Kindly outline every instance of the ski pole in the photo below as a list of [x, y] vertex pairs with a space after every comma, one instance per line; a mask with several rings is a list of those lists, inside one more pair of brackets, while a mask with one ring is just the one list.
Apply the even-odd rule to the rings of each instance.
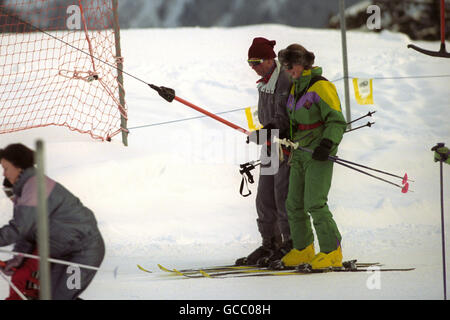
[[367, 124], [359, 126], [360, 127], [353, 128], [345, 131], [344, 133], [346, 133], [354, 131], [360, 129], [364, 127], [370, 127], [374, 124], [376, 123], [374, 122], [368, 122]]
[[397, 175], [381, 170], [373, 168], [360, 164], [346, 160], [343, 159], [336, 156], [328, 156], [337, 161], [343, 162], [354, 165], [373, 171], [387, 175], [401, 179], [402, 179], [402, 182], [404, 185], [407, 181], [414, 182], [414, 180], [409, 179], [406, 172], [403, 177], [398, 175]]
[[348, 125], [353, 123], [366, 117], [372, 117], [373, 114], [377, 112], [375, 111], [370, 111], [365, 115], [363, 116], [353, 120], [347, 123]]
[[[398, 187], [402, 189], [402, 193], [408, 193], [409, 185], [408, 181], [413, 181], [408, 179], [406, 172], [403, 177], [393, 174], [380, 170], [368, 167], [357, 163], [342, 159], [338, 157], [329, 155], [328, 158], [329, 160], [349, 168], [377, 179]], [[358, 166], [363, 168], [381, 173], [402, 179], [403, 186], [401, 186], [392, 182], [376, 176], [364, 171], [351, 166], [350, 164]], [[313, 153], [313, 150], [303, 147], [297, 146], [298, 149], [306, 152]]]
[[[414, 180], [409, 179], [406, 173], [403, 177], [398, 175], [393, 174], [385, 171], [373, 168], [357, 163], [340, 158], [336, 156], [331, 156], [331, 154], [328, 158], [332, 161], [336, 161], [348, 163], [349, 164], [354, 165], [370, 170], [380, 173], [384, 174], [401, 179], [402, 179], [402, 183], [405, 184], [407, 181], [414, 182]], [[298, 149], [311, 153], [313, 153], [313, 150], [303, 147], [298, 147]]]
[[373, 175], [369, 173], [359, 169], [351, 166], [345, 163], [341, 162], [337, 160], [334, 160], [334, 162], [341, 165], [349, 168], [364, 174], [372, 177], [379, 180], [390, 184], [400, 188], [402, 192], [403, 193], [407, 193], [409, 188], [409, 184], [407, 183], [406, 183], [402, 186], [377, 176]]
[[[353, 128], [345, 131], [344, 133], [346, 133], [354, 131], [360, 129], [364, 127], [371, 127], [376, 122], [372, 122], [368, 121], [367, 124], [359, 126], [360, 127]], [[375, 111], [369, 111], [366, 115], [362, 116], [347, 123], [347, 125], [349, 125], [357, 121], [367, 117], [372, 117], [373, 114], [377, 112]]]

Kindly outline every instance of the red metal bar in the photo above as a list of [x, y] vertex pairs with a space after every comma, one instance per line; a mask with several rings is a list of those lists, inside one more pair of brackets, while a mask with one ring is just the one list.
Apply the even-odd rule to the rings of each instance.
[[228, 126], [243, 133], [250, 136], [250, 132], [216, 115], [191, 103], [183, 99], [176, 96], [175, 95], [174, 99], [185, 105], [194, 109]]
[[[249, 136], [251, 132], [244, 129], [231, 122], [220, 117], [212, 113], [193, 104], [183, 99], [176, 96], [174, 96], [174, 100], [176, 100], [181, 103], [214, 119], [232, 128]], [[289, 155], [291, 153], [287, 150], [283, 148], [283, 152], [285, 155]], [[272, 144], [268, 141], [266, 142], [267, 146], [269, 146]]]

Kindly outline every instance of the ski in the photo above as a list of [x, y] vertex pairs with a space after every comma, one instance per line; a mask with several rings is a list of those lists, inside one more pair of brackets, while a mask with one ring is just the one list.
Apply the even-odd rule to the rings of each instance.
[[[280, 270], [269, 269], [265, 267], [251, 266], [238, 266], [232, 265], [201, 268], [181, 269], [180, 270], [174, 269], [170, 269], [158, 264], [159, 269], [172, 274], [189, 278], [194, 278], [228, 276], [243, 274], [249, 274], [254, 275], [260, 273], [280, 273], [293, 272], [298, 273], [295, 267], [291, 267]], [[382, 266], [379, 262], [370, 263], [358, 262], [354, 259], [349, 261], [343, 262], [344, 268], [366, 268], [372, 266]], [[137, 266], [143, 271], [148, 272], [145, 268]]]
[[[368, 271], [375, 272], [399, 272], [412, 271], [416, 268], [379, 268], [375, 269], [371, 268], [361, 268], [353, 270], [347, 269], [335, 269], [331, 268], [329, 269], [321, 269], [309, 271], [303, 271], [305, 272], [294, 270], [296, 271], [278, 272], [266, 273], [248, 274], [236, 275], [236, 277], [251, 277], [274, 276], [298, 275], [304, 275], [321, 273], [338, 272], [370, 272]], [[227, 277], [233, 277], [232, 275]]]
[[152, 271], [151, 271], [147, 269], [146, 269], [140, 265], [139, 264], [137, 265], [138, 269], [141, 269], [139, 270], [143, 271], [147, 273], [152, 273]]
[[[212, 267], [199, 268], [181, 269], [179, 270], [166, 268], [160, 264], [158, 264], [159, 269], [166, 272], [173, 273], [178, 273], [176, 274], [182, 273], [187, 274], [205, 272], [215, 272], [230, 271], [234, 271], [239, 272], [237, 271], [256, 270], [267, 270], [267, 267], [260, 267], [256, 265], [237, 266], [235, 265], [214, 266]], [[368, 266], [377, 265], [381, 265], [377, 262], [373, 263], [358, 263], [357, 261], [356, 265], [361, 267]], [[138, 265], [138, 268], [146, 272], [151, 272], [142, 267], [143, 266]], [[294, 270], [296, 267], [292, 267], [284, 270]]]
[[[219, 272], [211, 273], [205, 272], [204, 270], [200, 271], [201, 275], [211, 278], [218, 277], [227, 277], [238, 276], [242, 274], [246, 276], [257, 276], [265, 274], [270, 275], [289, 275], [302, 273], [306, 273], [306, 266], [309, 266], [309, 264], [306, 264], [295, 267], [285, 267], [279, 270], [266, 268], [261, 268], [244, 270], [232, 271]], [[380, 267], [380, 263], [357, 263], [357, 260], [344, 261], [342, 269], [353, 269], [372, 266], [376, 265]]]
[[236, 273], [218, 273], [210, 274], [202, 271], [202, 277], [213, 278], [230, 278], [253, 277], [278, 276], [306, 275], [311, 274], [335, 272], [402, 272], [415, 270], [415, 268], [381, 268], [379, 264], [370, 265], [366, 264], [362, 267], [357, 265], [355, 261], [348, 261], [343, 263], [343, 267], [336, 268], [314, 269], [308, 264], [298, 266], [295, 270], [281, 270], [283, 271], [266, 270], [263, 272], [256, 270], [250, 271], [252, 270]]
[[[175, 272], [171, 269], [165, 267], [160, 264], [158, 264], [159, 269], [166, 272], [175, 273], [179, 272], [184, 273], [199, 273], [200, 271], [211, 272], [232, 271], [257, 270], [266, 270], [266, 267], [261, 267], [257, 265], [247, 265], [243, 266], [231, 265], [216, 266], [200, 268], [180, 269]], [[356, 265], [360, 267], [376, 265], [380, 265], [380, 263], [376, 262], [371, 263], [361, 262], [356, 262]], [[296, 267], [287, 268], [293, 271]], [[138, 265], [138, 268], [142, 270], [144, 268]]]
[[[170, 269], [165, 267], [160, 264], [158, 264], [159, 269], [166, 272], [172, 273], [176, 273], [191, 274], [200, 273], [201, 271], [210, 272], [232, 271], [250, 270], [257, 269], [264, 269], [260, 267], [255, 265], [241, 266], [231, 265], [217, 266], [201, 268], [194, 268], [177, 270], [175, 269]], [[139, 269], [145, 269], [141, 267], [140, 267]]]

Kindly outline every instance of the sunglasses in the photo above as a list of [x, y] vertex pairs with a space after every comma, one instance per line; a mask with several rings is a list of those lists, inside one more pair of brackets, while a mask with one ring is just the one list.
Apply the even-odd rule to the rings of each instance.
[[289, 63], [285, 63], [281, 66], [286, 70], [289, 70], [293, 69], [293, 64]]
[[264, 60], [265, 59], [248, 59], [248, 62], [249, 66], [253, 67], [256, 66], [260, 65]]

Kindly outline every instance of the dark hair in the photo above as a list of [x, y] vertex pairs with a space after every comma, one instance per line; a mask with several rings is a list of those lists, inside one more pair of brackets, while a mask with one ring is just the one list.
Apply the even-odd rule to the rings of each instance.
[[34, 158], [34, 151], [22, 144], [18, 143], [16, 144], [12, 144], [8, 145], [5, 149], [0, 149], [0, 159], [4, 159], [10, 161], [16, 168], [26, 169], [30, 167], [33, 167], [35, 163]]
[[287, 64], [299, 64], [303, 66], [307, 70], [311, 69], [314, 63], [315, 57], [314, 53], [307, 50], [299, 44], [290, 44], [286, 49], [280, 50], [278, 54], [279, 60], [282, 65]]

